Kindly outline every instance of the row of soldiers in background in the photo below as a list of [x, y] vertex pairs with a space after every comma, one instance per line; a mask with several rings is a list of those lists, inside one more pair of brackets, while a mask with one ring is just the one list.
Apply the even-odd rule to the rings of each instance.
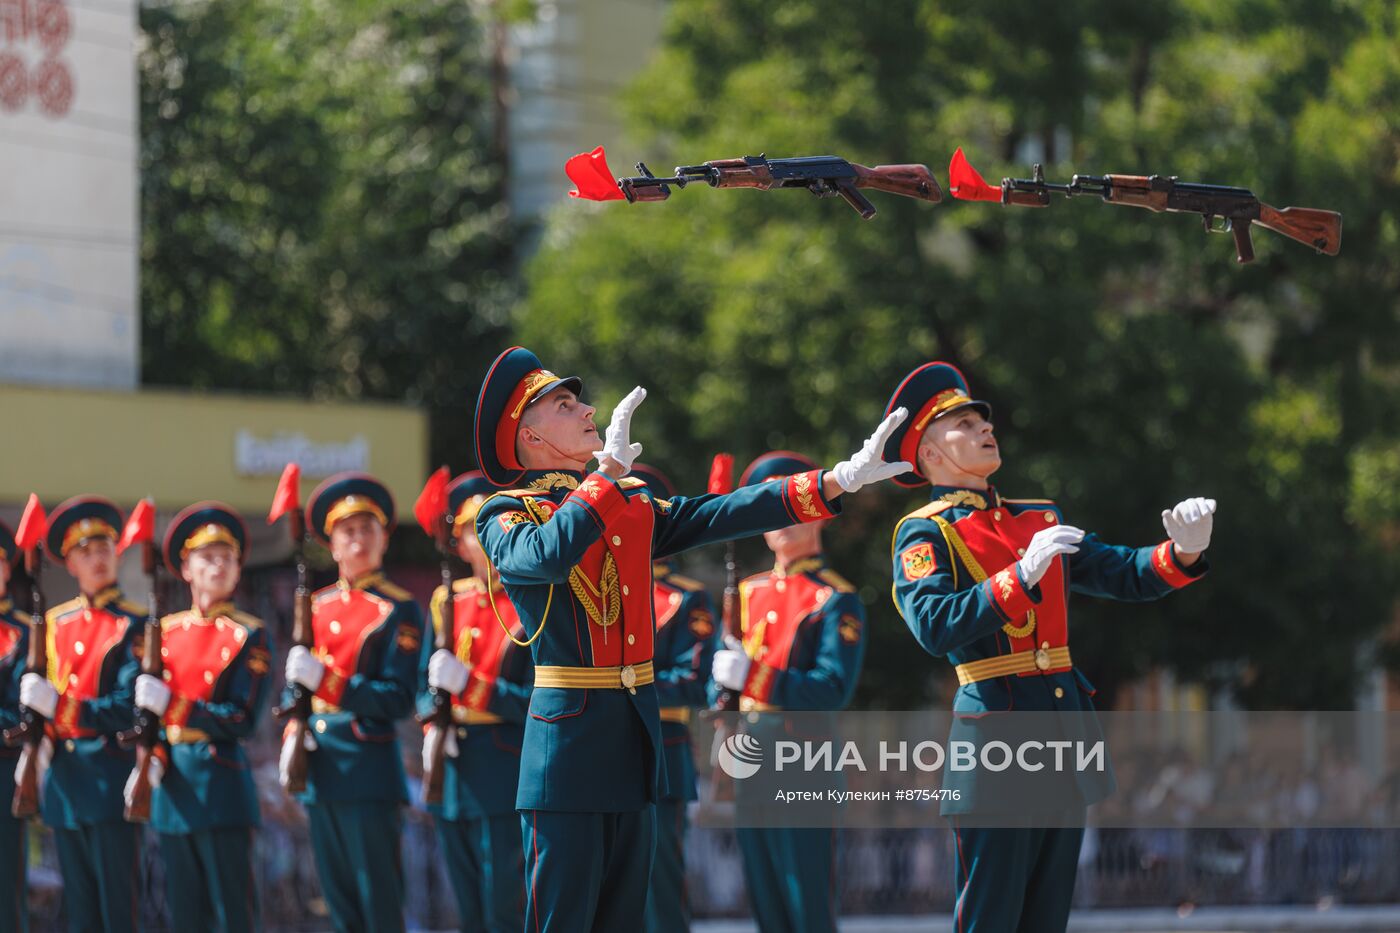
[[[163, 741], [147, 767], [154, 789], [150, 823], [160, 837], [172, 929], [259, 929], [259, 903], [251, 860], [259, 806], [242, 740], [252, 735], [267, 699], [272, 646], [267, 628], [232, 603], [248, 551], [246, 529], [234, 509], [211, 501], [189, 507], [170, 523], [162, 549], [168, 568], [190, 586], [191, 607], [161, 619], [163, 674], [139, 673], [147, 608], [128, 601], [116, 583], [122, 514], [107, 500], [83, 496], [62, 504], [47, 522], [47, 549], [75, 578], [81, 595], [47, 612], [47, 673], [25, 672], [30, 621], [5, 594], [19, 550], [9, 529], [0, 524], [0, 721], [9, 728], [27, 706], [50, 722], [43, 746], [43, 818], [55, 833], [71, 930], [134, 930], [140, 886], [139, 827], [125, 818], [135, 757], [116, 742], [140, 708], [160, 717]], [[515, 799], [534, 668], [518, 618], [502, 587], [488, 585], [488, 564], [472, 524], [483, 501], [500, 490], [473, 472], [448, 487], [453, 547], [472, 575], [453, 581], [450, 614], [445, 587], [434, 593], [430, 614], [435, 630], [449, 625], [446, 652], [424, 639], [422, 614], [410, 594], [384, 577], [380, 564], [397, 516], [389, 491], [371, 476], [345, 474], [324, 482], [307, 502], [308, 525], [331, 551], [340, 580], [312, 596], [313, 646], [289, 649], [285, 676], [314, 693], [307, 744], [310, 772], [303, 800], [325, 901], [338, 931], [402, 929], [404, 887], [398, 845], [402, 804], [409, 802], [395, 724], [417, 708], [422, 719], [432, 715], [432, 689], [446, 689], [453, 699], [442, 800], [431, 809], [464, 929], [517, 931], [525, 927], [524, 853]], [[656, 805], [655, 860], [645, 912], [645, 929], [670, 933], [690, 927], [683, 852], [688, 802], [698, 798], [689, 722], [704, 705], [719, 638], [713, 604], [701, 585], [659, 559], [653, 569], [655, 681], [662, 725], [666, 788]], [[745, 650], [759, 657], [781, 643], [786, 667], [821, 669], [831, 708], [845, 706], [854, 688], [863, 649], [862, 607], [848, 584], [823, 565], [819, 526], [802, 525], [769, 534], [778, 565], [741, 585], [744, 614], [758, 619]], [[771, 929], [805, 929], [803, 884], [790, 877], [792, 859], [817, 871], [810, 884], [828, 891], [833, 854], [829, 835], [745, 829], [740, 839], [757, 912], [799, 912]], [[26, 929], [24, 821], [0, 814], [0, 878], [12, 879], [14, 895], [0, 917], [0, 932]], [[758, 458], [740, 482], [756, 483], [816, 467], [785, 452]], [[661, 471], [635, 463], [632, 470], [662, 502], [675, 499], [675, 489]], [[734, 684], [737, 644], [720, 651], [719, 677]], [[0, 792], [13, 792], [14, 767], [0, 767]], [[12, 763], [17, 748], [0, 751]]]

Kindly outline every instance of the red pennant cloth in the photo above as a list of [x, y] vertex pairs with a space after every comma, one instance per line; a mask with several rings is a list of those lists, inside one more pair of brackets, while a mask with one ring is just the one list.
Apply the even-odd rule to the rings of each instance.
[[288, 462], [279, 481], [270, 510], [268, 518], [268, 525], [273, 524], [284, 514], [297, 511], [300, 506], [299, 498], [300, 472], [299, 464]]
[[726, 494], [733, 491], [733, 455], [728, 453], [718, 453], [713, 457], [707, 492], [714, 494]]
[[154, 501], [147, 497], [139, 502], [128, 518], [118, 545], [118, 552], [122, 553], [131, 545], [148, 543], [154, 540], [155, 508]]
[[451, 477], [447, 466], [442, 466], [430, 476], [415, 503], [413, 509], [414, 516], [426, 534], [431, 537], [435, 535], [447, 506], [447, 488]]
[[578, 188], [569, 192], [570, 197], [599, 201], [624, 199], [624, 195], [608, 167], [603, 146], [599, 146], [590, 152], [578, 154], [566, 161], [565, 172]]
[[951, 192], [956, 199], [1000, 202], [1002, 198], [1000, 187], [989, 185], [977, 171], [966, 159], [960, 146], [951, 158], [949, 169], [949, 182]]
[[31, 493], [21, 518], [16, 536], [16, 544], [20, 551], [29, 551], [39, 544], [46, 532], [47, 518], [44, 508], [36, 494]]

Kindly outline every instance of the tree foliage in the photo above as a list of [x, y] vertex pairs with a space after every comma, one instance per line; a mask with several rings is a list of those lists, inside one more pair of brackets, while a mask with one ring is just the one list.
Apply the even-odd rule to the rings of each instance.
[[[1015, 2], [676, 0], [661, 51], [631, 92], [631, 131], [653, 166], [763, 152], [776, 156], [833, 152], [866, 164], [925, 160], [942, 179], [947, 156], [960, 144], [989, 178], [1029, 174], [1030, 161], [1045, 161], [1047, 177], [1123, 171], [1250, 187], [1270, 204], [1333, 208], [1346, 214], [1343, 250], [1335, 260], [1256, 229], [1257, 262], [1237, 267], [1229, 238], [1205, 236], [1189, 216], [1149, 214], [1077, 199], [1034, 211], [948, 201], [937, 207], [874, 194], [881, 216], [863, 224], [843, 205], [792, 192], [680, 190], [665, 205], [569, 205], [559, 211], [528, 274], [529, 295], [516, 320], [520, 337], [558, 368], [581, 371], [604, 410], [635, 383], [652, 389], [634, 428], [650, 459], [696, 490], [717, 448], [745, 457], [787, 446], [829, 461], [850, 451], [875, 424], [893, 388], [910, 368], [935, 357], [956, 362], [995, 408], [1006, 464], [995, 480], [1005, 495], [1058, 499], [1070, 521], [1127, 544], [1160, 539], [1159, 510], [1190, 494], [1221, 501], [1208, 581], [1172, 599], [1139, 608], [1077, 600], [1073, 613], [1074, 657], [1107, 691], [1157, 666], [1224, 689], [1251, 707], [1347, 708], [1355, 702], [1359, 658], [1395, 613], [1400, 420], [1400, 214], [1400, 12], [1382, 0], [1328, 3], [1073, 0], [1032, 18]], [[890, 527], [920, 498], [891, 489], [858, 496], [828, 534], [835, 565], [862, 586], [873, 638], [860, 696], [867, 703], [908, 706], [947, 688], [947, 671], [915, 650], [888, 598]]]

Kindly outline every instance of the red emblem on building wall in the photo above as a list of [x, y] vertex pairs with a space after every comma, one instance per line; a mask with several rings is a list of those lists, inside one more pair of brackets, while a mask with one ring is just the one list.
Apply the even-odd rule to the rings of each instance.
[[71, 108], [75, 90], [72, 67], [62, 56], [72, 36], [72, 16], [65, 0], [0, 0], [0, 112], [19, 113], [31, 102], [42, 113], [55, 119], [65, 117]]

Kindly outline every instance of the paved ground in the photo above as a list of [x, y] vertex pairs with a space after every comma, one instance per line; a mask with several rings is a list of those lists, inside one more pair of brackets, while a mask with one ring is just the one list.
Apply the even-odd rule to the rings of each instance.
[[[1171, 909], [1078, 911], [1074, 914], [1069, 925], [1070, 933], [1218, 933], [1378, 933], [1400, 933], [1400, 905], [1376, 907], [1331, 906], [1325, 909], [1307, 907], [1285, 908], [1202, 908], [1183, 913]], [[854, 917], [842, 919], [841, 933], [940, 933], [951, 930], [951, 917], [946, 914], [920, 917]], [[756, 933], [752, 922], [706, 921], [694, 925], [694, 933]]]

